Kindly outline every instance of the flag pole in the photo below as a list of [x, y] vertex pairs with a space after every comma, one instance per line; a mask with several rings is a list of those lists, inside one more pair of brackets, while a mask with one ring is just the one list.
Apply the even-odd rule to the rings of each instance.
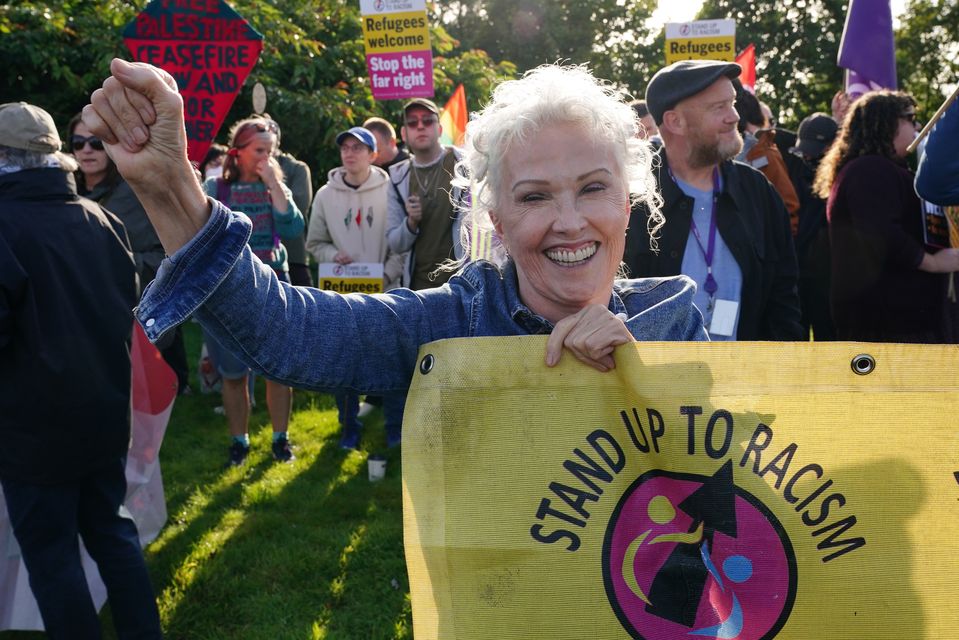
[[956, 89], [944, 102], [930, 120], [923, 128], [914, 140], [907, 148], [907, 153], [913, 153], [920, 143], [928, 134], [949, 107], [959, 96], [959, 84]]

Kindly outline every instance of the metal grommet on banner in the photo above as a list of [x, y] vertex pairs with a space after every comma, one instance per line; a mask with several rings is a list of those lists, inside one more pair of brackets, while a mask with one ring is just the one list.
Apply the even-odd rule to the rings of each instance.
[[423, 375], [430, 373], [433, 367], [435, 362], [435, 358], [432, 354], [428, 354], [423, 357], [420, 363], [420, 371]]
[[852, 359], [851, 363], [851, 367], [854, 373], [858, 375], [868, 375], [876, 368], [876, 360], [870, 354], [859, 354]]

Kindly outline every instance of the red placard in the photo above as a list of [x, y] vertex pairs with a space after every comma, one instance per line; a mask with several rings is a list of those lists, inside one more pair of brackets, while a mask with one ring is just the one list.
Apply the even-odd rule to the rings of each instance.
[[263, 37], [224, 0], [152, 0], [136, 19], [125, 27], [123, 36], [134, 60], [151, 64], [166, 70], [175, 78], [184, 101], [184, 111], [189, 157], [194, 163], [202, 161], [248, 75], [256, 63], [262, 49]]

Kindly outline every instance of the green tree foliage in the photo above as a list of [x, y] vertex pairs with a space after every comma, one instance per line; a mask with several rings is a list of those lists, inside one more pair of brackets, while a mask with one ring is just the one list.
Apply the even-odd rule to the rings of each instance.
[[[282, 148], [310, 164], [317, 184], [325, 182], [326, 172], [340, 161], [333, 141], [338, 132], [362, 122], [367, 116], [380, 115], [398, 124], [401, 102], [374, 102], [368, 84], [358, 2], [335, 0], [238, 0], [230, 4], [264, 36], [264, 51], [236, 100], [217, 139], [224, 142], [229, 124], [252, 113], [252, 86], [259, 81], [267, 88], [267, 110], [279, 123], [283, 133]], [[121, 30], [145, 6], [146, 2], [75, 0], [19, 0], [13, 4], [0, 4], [0, 56], [6, 67], [0, 79], [0, 102], [26, 100], [48, 109], [62, 127], [83, 106], [108, 73], [109, 61], [114, 57], [131, 58], [121, 38]], [[441, 106], [460, 82], [464, 83], [471, 108], [475, 108], [494, 82], [515, 75], [513, 64], [495, 61], [483, 51], [453, 50], [457, 43], [438, 25], [431, 30], [436, 65], [434, 69], [435, 99]]]
[[0, 103], [23, 100], [35, 103], [51, 112], [58, 124], [63, 125], [86, 104], [89, 94], [102, 83], [111, 58], [119, 56], [130, 57], [120, 38], [120, 29], [137, 13], [130, 3], [113, 0], [98, 2], [79, 0], [23, 0], [0, 5], [0, 55], [4, 68], [0, 78]]
[[757, 56], [757, 95], [771, 106], [780, 119], [794, 126], [804, 117], [815, 110], [829, 112], [832, 96], [842, 87], [843, 75], [836, 63], [846, 12], [846, 0], [706, 0], [699, 14], [700, 19], [732, 18], [736, 20], [737, 49], [742, 49], [751, 43], [755, 44]]
[[[702, 19], [733, 18], [737, 23], [737, 46], [740, 50], [750, 43], [755, 44], [757, 52], [757, 94], [777, 111], [787, 124], [795, 126], [801, 118], [814, 111], [829, 112], [832, 95], [843, 86], [843, 73], [836, 63], [849, 0], [706, 0], [699, 14]], [[916, 96], [924, 110], [931, 112], [937, 108], [947, 87], [959, 81], [959, 8], [956, 0], [911, 0], [896, 32], [897, 62], [900, 88]]]
[[636, 44], [651, 37], [646, 23], [656, 5], [655, 0], [641, 0], [625, 2], [621, 0], [455, 0], [443, 3], [441, 21], [448, 31], [467, 49], [481, 49], [513, 62], [521, 72], [542, 64], [560, 61], [576, 64], [587, 63], [599, 75], [625, 87], [635, 84], [636, 68], [633, 60], [644, 52]]
[[909, 20], [904, 20], [896, 34], [897, 64], [900, 86], [914, 95], [919, 103], [919, 113], [926, 118], [930, 117], [940, 105], [945, 95], [951, 92], [959, 82], [959, 2], [955, 0], [911, 0], [907, 7], [906, 14]]

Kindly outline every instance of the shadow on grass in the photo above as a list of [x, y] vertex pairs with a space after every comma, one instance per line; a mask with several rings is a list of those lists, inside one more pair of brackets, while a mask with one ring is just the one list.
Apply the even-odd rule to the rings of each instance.
[[168, 638], [403, 638], [411, 636], [407, 578], [403, 553], [399, 451], [390, 452], [388, 479], [372, 485], [366, 478], [365, 454], [341, 451], [335, 446], [337, 434], [328, 434], [318, 443], [315, 436], [296, 451], [299, 459], [290, 465], [277, 465], [263, 456], [251, 460], [246, 471], [231, 471], [219, 481], [227, 483], [204, 503], [200, 513], [181, 529], [160, 540], [156, 553], [151, 550], [150, 565], [166, 575], [157, 582], [165, 628]]

